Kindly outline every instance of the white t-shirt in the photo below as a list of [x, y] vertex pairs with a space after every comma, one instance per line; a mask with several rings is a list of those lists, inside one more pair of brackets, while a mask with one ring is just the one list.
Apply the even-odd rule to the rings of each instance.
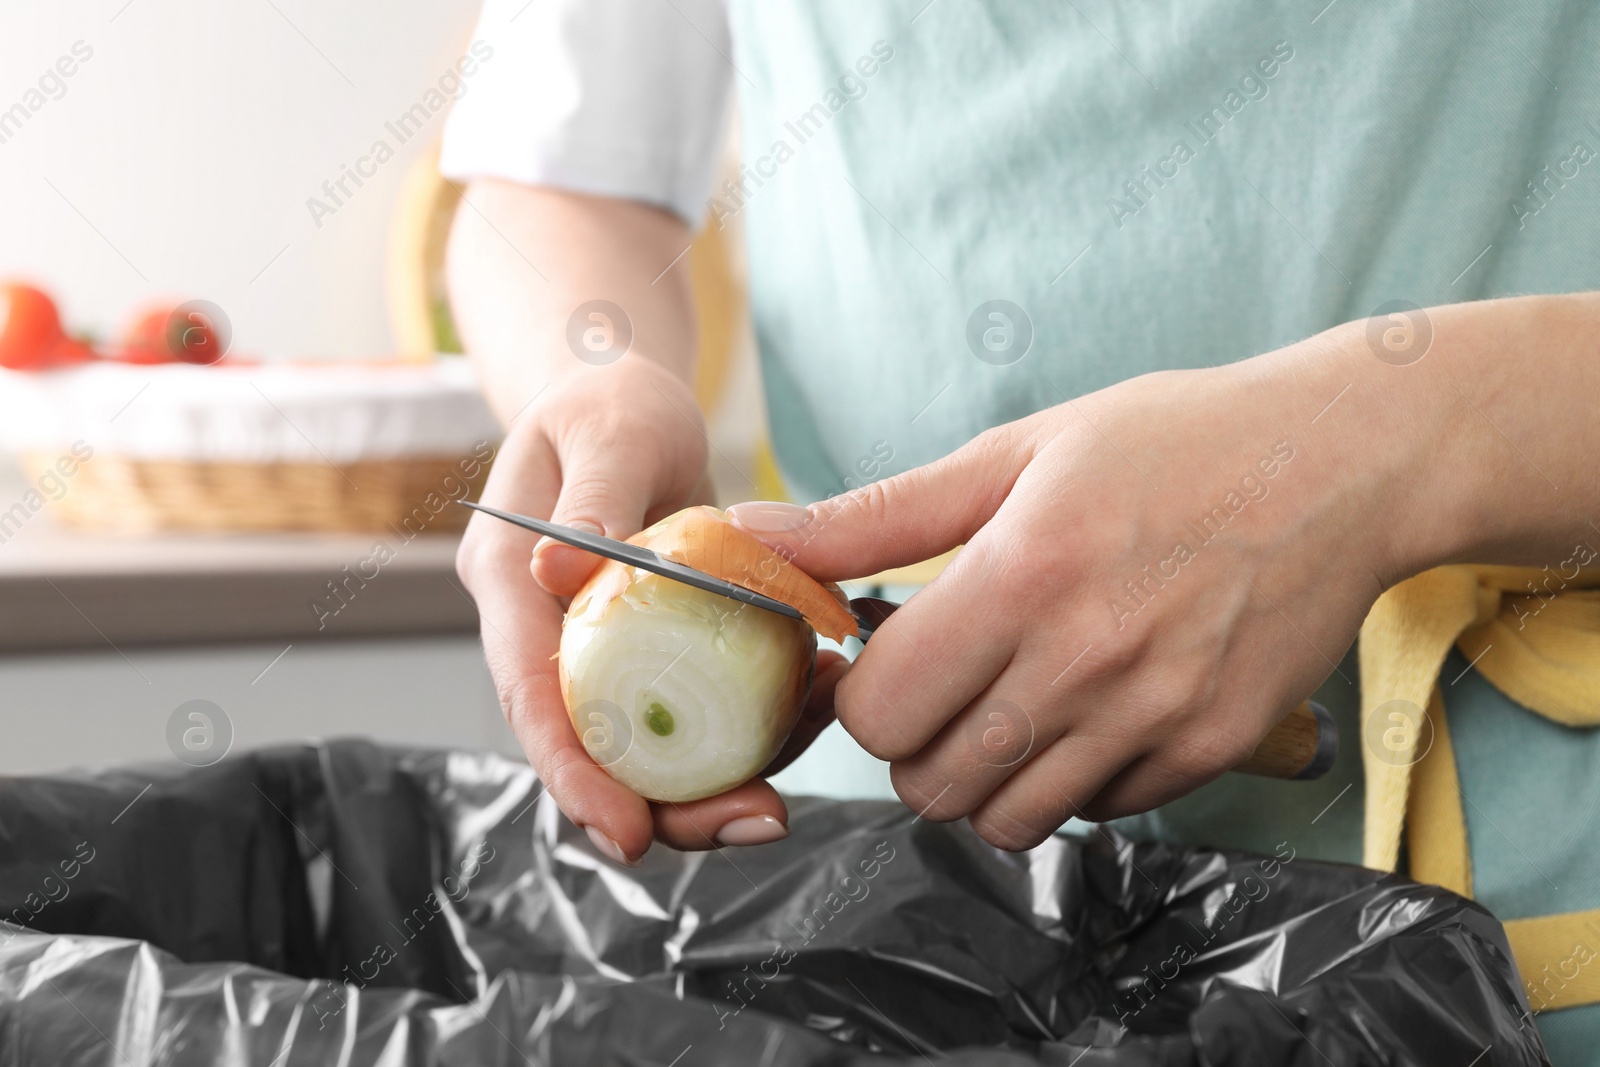
[[440, 168], [448, 178], [490, 177], [642, 201], [669, 208], [695, 228], [703, 221], [724, 130], [732, 72], [729, 24], [723, 0], [486, 0], [475, 35], [495, 50], [458, 102], [445, 128]]

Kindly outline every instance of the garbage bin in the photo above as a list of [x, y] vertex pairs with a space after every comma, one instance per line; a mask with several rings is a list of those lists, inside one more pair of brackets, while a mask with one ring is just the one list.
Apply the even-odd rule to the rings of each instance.
[[791, 798], [791, 837], [759, 848], [681, 854], [657, 846], [635, 870], [605, 861], [558, 811], [529, 767], [487, 754], [396, 749], [338, 740], [232, 756], [209, 768], [158, 766], [0, 780], [0, 1062], [18, 1067], [169, 1064], [622, 1065], [1078, 1064], [1538, 1064], [1546, 1061], [1499, 923], [1473, 902], [1390, 875], [1302, 858], [1288, 840], [1271, 857], [1059, 835], [1023, 855], [994, 850], [962, 824], [929, 824], [896, 803]]

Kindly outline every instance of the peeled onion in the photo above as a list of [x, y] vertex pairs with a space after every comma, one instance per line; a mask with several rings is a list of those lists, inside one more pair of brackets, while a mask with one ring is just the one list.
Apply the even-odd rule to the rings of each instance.
[[802, 621], [706, 592], [616, 561], [604, 560], [568, 607], [560, 645], [560, 682], [572, 723], [590, 756], [620, 782], [648, 800], [682, 802], [719, 794], [756, 776], [775, 756], [795, 726], [812, 681], [818, 630], [839, 640], [857, 628], [838, 591], [818, 584], [751, 536], [733, 526], [713, 507], [682, 510], [630, 539], [665, 556], [790, 604], [807, 617]]

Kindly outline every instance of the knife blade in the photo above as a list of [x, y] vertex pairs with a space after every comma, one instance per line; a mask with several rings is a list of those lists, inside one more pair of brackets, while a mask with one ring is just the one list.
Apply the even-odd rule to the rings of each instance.
[[661, 576], [756, 607], [795, 619], [804, 619], [800, 611], [783, 602], [667, 558], [647, 548], [528, 516], [511, 513], [462, 499], [462, 505], [591, 553], [631, 565]]

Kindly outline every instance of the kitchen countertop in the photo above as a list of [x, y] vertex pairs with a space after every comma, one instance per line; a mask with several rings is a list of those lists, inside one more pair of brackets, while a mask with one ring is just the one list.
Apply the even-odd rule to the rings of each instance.
[[[0, 652], [271, 640], [311, 640], [405, 634], [472, 633], [478, 629], [476, 608], [454, 573], [456, 534], [421, 535], [406, 543], [394, 534], [312, 534], [100, 536], [61, 530], [41, 514], [0, 545]], [[388, 551], [374, 554], [379, 541]]]

